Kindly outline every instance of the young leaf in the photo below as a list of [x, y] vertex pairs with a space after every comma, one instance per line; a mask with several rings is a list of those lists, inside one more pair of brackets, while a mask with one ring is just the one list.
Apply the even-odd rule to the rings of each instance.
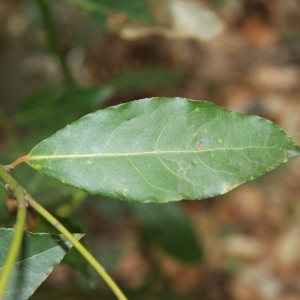
[[80, 119], [40, 143], [30, 151], [26, 162], [32, 167], [40, 172], [61, 182], [95, 194], [111, 198], [140, 202], [165, 202], [186, 199], [194, 200], [224, 194], [246, 181], [251, 180], [300, 155], [300, 147], [276, 125], [268, 120], [253, 116], [245, 116], [239, 113], [230, 111], [208, 102], [176, 98], [151, 98], [119, 105], [95, 112]]
[[[62, 235], [38, 234], [33, 234], [29, 232], [25, 232], [24, 238], [21, 252], [14, 266], [4, 297], [6, 299], [20, 300], [29, 298], [39, 286], [48, 276], [54, 268], [63, 258], [68, 251], [72, 246]], [[8, 229], [0, 228], [0, 277], [2, 272], [6, 256], [7, 256], [14, 232], [14, 229]], [[73, 234], [78, 241], [82, 238], [83, 234]]]

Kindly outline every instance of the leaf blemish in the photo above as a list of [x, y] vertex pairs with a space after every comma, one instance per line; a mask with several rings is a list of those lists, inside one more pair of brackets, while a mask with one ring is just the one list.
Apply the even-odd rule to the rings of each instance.
[[196, 142], [196, 146], [195, 144], [197, 150], [203, 150], [204, 142], [205, 141], [200, 140]]
[[59, 237], [54, 236], [53, 239], [54, 241], [58, 243], [62, 241], [61, 240]]
[[32, 165], [32, 167], [38, 171], [42, 169], [43, 168], [39, 165], [34, 165], [36, 164]]

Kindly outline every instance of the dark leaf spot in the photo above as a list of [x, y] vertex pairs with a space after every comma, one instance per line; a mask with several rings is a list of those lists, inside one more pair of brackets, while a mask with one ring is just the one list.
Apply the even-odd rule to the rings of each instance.
[[197, 141], [196, 145], [195, 145], [197, 149], [198, 150], [202, 150], [204, 145], [204, 141], [200, 140], [198, 141]]

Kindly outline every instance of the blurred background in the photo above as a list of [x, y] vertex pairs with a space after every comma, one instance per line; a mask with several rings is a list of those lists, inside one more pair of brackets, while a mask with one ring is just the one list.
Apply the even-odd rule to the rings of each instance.
[[[5, 165], [25, 154], [40, 141], [81, 116], [101, 108], [133, 100], [156, 96], [179, 97], [210, 101], [229, 109], [270, 119], [284, 129], [296, 142], [300, 144], [300, 2], [296, 0], [133, 0], [65, 0], [61, 1], [25, 0], [0, 0], [0, 162]], [[60, 184], [35, 172], [23, 164], [13, 172], [13, 176], [41, 203], [56, 216], [73, 232], [87, 232], [84, 243], [105, 267], [130, 299], [275, 300], [300, 300], [300, 171], [299, 158], [280, 167], [252, 182], [244, 184], [228, 194], [215, 198], [162, 205], [152, 204], [134, 204], [99, 198]], [[111, 292], [73, 249], [30, 299], [114, 299]], [[15, 216], [6, 201], [5, 191], [0, 189], [0, 226], [13, 227]], [[29, 231], [56, 233], [40, 216], [32, 213], [29, 224]]]

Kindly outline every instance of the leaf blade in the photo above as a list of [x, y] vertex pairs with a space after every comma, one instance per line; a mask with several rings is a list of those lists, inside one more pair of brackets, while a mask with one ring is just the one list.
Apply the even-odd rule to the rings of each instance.
[[[25, 232], [21, 252], [15, 264], [7, 287], [4, 296], [5, 299], [13, 299], [20, 300], [29, 298], [39, 286], [48, 276], [55, 266], [60, 262], [72, 245], [64, 239], [62, 235], [57, 235], [53, 236], [49, 234], [33, 234], [29, 232]], [[9, 250], [9, 245], [14, 233], [14, 229], [8, 229], [0, 228], [0, 275], [1, 275], [5, 259]], [[74, 235], [77, 240], [82, 239], [83, 234], [76, 234]]]
[[185, 199], [194, 200], [226, 193], [243, 182], [253, 179], [287, 161], [300, 155], [300, 147], [276, 125], [268, 120], [233, 112], [204, 101], [196, 101], [179, 98], [149, 98], [112, 107], [87, 115], [43, 141], [30, 151], [27, 163], [40, 172], [67, 184], [80, 188], [90, 193], [117, 199], [141, 202], [164, 202]]

